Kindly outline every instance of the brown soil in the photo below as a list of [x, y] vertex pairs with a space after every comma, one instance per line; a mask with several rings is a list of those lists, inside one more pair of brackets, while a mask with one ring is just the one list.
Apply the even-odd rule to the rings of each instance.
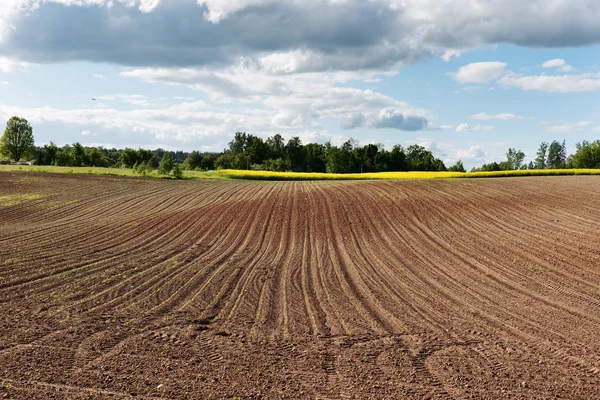
[[0, 196], [17, 196], [20, 201], [0, 203], [0, 397], [32, 399], [143, 398], [301, 398], [340, 399], [363, 398], [510, 399], [596, 399], [600, 397], [600, 183], [599, 177], [545, 177], [463, 180], [348, 182], [165, 181], [87, 176], [5, 173], [0, 176]]

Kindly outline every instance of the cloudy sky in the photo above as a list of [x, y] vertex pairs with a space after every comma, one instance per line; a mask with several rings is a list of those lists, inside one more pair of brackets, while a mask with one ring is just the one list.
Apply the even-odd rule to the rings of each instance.
[[362, 143], [383, 143], [389, 150], [394, 145], [422, 144], [450, 164], [460, 158], [469, 167], [503, 159], [508, 146], [521, 149], [532, 159], [540, 141], [566, 140], [571, 152], [578, 141], [600, 139], [600, 2], [594, 0], [123, 0], [0, 0], [0, 122], [15, 114], [31, 121], [37, 144], [80, 142], [87, 145], [221, 151], [237, 130], [266, 137], [279, 132], [286, 137], [301, 136], [302, 141], [339, 144], [351, 137]]

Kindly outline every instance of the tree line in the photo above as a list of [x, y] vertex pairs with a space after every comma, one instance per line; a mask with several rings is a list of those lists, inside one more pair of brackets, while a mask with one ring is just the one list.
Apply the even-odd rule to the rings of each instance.
[[510, 147], [506, 154], [506, 160], [499, 163], [495, 162], [485, 164], [478, 168], [473, 168], [471, 172], [484, 171], [494, 171], [532, 169], [536, 169], [540, 170], [547, 169], [600, 169], [600, 139], [592, 142], [586, 140], [576, 143], [576, 150], [575, 154], [567, 155], [566, 141], [560, 142], [555, 140], [550, 143], [542, 141], [536, 153], [536, 158], [528, 163], [524, 163], [525, 156], [524, 152]]
[[[132, 168], [141, 175], [156, 169], [161, 173], [179, 176], [182, 170], [247, 169], [278, 171], [348, 173], [384, 172], [389, 171], [465, 171], [463, 164], [460, 160], [448, 169], [442, 161], [421, 145], [414, 144], [405, 148], [398, 144], [388, 151], [380, 144], [368, 144], [361, 147], [357, 141], [351, 139], [336, 147], [329, 142], [323, 144], [313, 143], [303, 144], [298, 136], [285, 141], [279, 133], [265, 139], [243, 132], [237, 132], [225, 151], [217, 153], [193, 151], [188, 153], [182, 151], [170, 152], [163, 149], [148, 150], [144, 149], [87, 147], [79, 143], [59, 147], [52, 142], [41, 147], [35, 147], [31, 125], [24, 119], [12, 116], [0, 140], [0, 154], [15, 160], [32, 160], [38, 165], [48, 165], [78, 167], [111, 167]], [[536, 158], [528, 163], [524, 162], [526, 156], [522, 151], [510, 147], [506, 154], [506, 161], [485, 164], [471, 171], [493, 171], [529, 169], [582, 168], [600, 168], [600, 139], [593, 142], [585, 141], [576, 144], [576, 154], [567, 155], [566, 142], [542, 142], [536, 154]]]
[[[448, 170], [442, 161], [420, 145], [412, 145], [405, 148], [399, 145], [394, 146], [391, 151], [387, 151], [381, 144], [368, 144], [361, 147], [356, 140], [351, 139], [345, 142], [340, 146], [335, 146], [328, 142], [324, 144], [313, 143], [303, 144], [299, 137], [293, 137], [286, 142], [279, 133], [264, 140], [259, 137], [243, 132], [237, 132], [227, 148], [215, 159], [215, 167], [227, 169], [256, 169], [274, 171], [348, 173], [399, 171], [444, 171]], [[465, 171], [460, 162], [450, 168], [460, 168]]]

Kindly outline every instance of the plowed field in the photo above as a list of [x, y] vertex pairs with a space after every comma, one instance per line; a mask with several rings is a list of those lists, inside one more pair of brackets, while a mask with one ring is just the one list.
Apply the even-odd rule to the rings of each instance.
[[32, 399], [61, 398], [304, 398], [343, 399], [356, 398], [519, 399], [546, 398], [600, 399], [600, 179], [596, 177], [543, 177], [464, 180], [329, 182], [169, 181], [69, 175], [3, 173], [0, 177], [0, 397]]

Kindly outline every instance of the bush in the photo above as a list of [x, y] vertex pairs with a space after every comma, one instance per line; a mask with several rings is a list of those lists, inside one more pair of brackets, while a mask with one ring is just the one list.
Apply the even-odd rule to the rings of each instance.
[[180, 165], [176, 163], [173, 168], [172, 171], [173, 177], [176, 179], [183, 179], [183, 170]]
[[172, 156], [170, 152], [165, 152], [161, 161], [158, 168], [158, 173], [162, 175], [169, 175], [171, 171], [172, 171], [174, 166], [174, 162]]

